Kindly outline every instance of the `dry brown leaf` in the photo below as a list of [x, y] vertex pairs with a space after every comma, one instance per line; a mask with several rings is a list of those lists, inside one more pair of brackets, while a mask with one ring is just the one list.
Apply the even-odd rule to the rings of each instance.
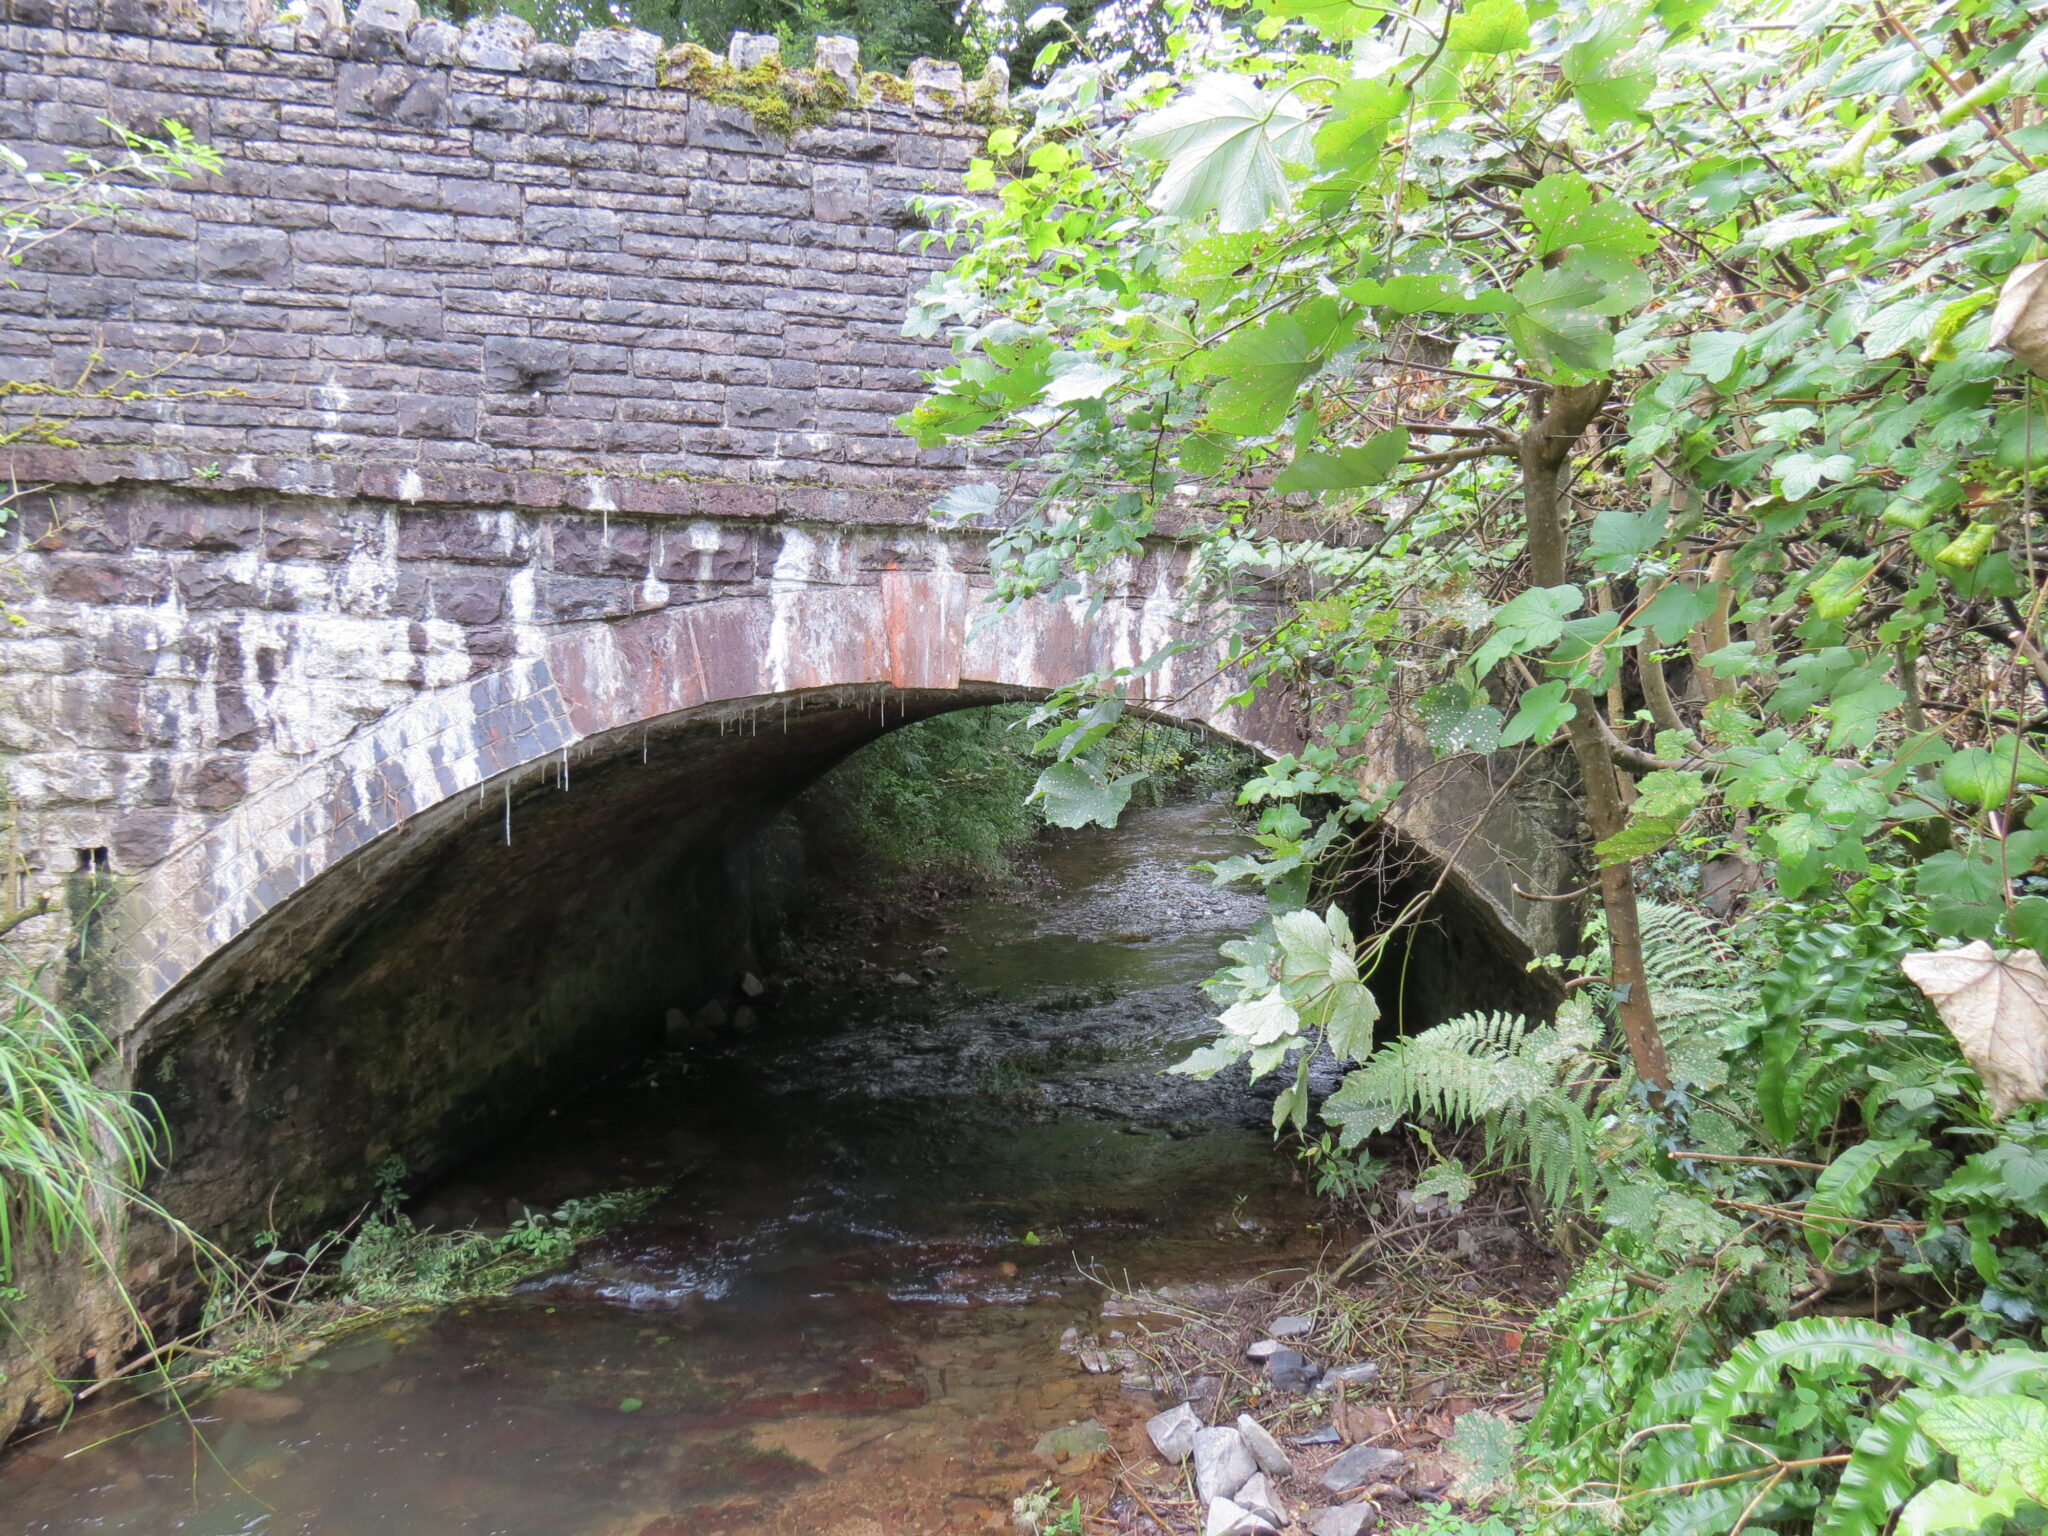
[[1993, 1117], [2003, 1117], [2021, 1104], [2048, 1100], [2048, 970], [2037, 953], [2024, 949], [2002, 959], [1988, 942], [1979, 940], [1955, 950], [1909, 953], [1899, 962], [1906, 975], [1932, 1000], [1940, 1017], [1984, 1083]]
[[2037, 376], [2048, 377], [2048, 261], [2036, 261], [2015, 268], [2004, 283], [1994, 313], [1989, 339], [1990, 348], [2007, 350], [2030, 368]]

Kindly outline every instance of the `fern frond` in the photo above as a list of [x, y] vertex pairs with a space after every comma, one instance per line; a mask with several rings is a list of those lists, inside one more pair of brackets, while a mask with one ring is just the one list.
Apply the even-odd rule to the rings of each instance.
[[1694, 1421], [1696, 1435], [1703, 1446], [1725, 1430], [1749, 1397], [1769, 1388], [1783, 1368], [1804, 1371], [1857, 1366], [1926, 1386], [1953, 1386], [1965, 1376], [1969, 1363], [1954, 1349], [1899, 1328], [1862, 1319], [1814, 1317], [1787, 1322], [1747, 1338], [1716, 1370]]

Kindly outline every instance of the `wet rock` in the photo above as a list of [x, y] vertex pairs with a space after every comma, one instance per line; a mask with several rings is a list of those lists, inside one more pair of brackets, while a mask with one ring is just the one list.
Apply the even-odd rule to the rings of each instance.
[[243, 1387], [229, 1387], [208, 1398], [206, 1406], [210, 1413], [231, 1422], [244, 1423], [271, 1423], [294, 1417], [304, 1410], [302, 1399], [284, 1394]]
[[1308, 1527], [1313, 1536], [1362, 1536], [1378, 1522], [1377, 1507], [1369, 1500], [1344, 1506], [1320, 1509], [1309, 1515]]
[[1305, 1337], [1313, 1330], [1313, 1318], [1301, 1315], [1285, 1315], [1271, 1320], [1268, 1331], [1273, 1338], [1281, 1340]]
[[1204, 1536], [1269, 1536], [1278, 1529], [1259, 1515], [1243, 1508], [1228, 1498], [1216, 1498], [1209, 1502], [1204, 1529]]
[[1277, 1528], [1286, 1525], [1286, 1512], [1279, 1498], [1272, 1488], [1268, 1475], [1262, 1472], [1249, 1479], [1234, 1499], [1244, 1510]]
[[1246, 1446], [1253, 1456], [1261, 1472], [1271, 1477], [1284, 1478], [1293, 1476], [1293, 1464], [1276, 1440], [1258, 1421], [1247, 1414], [1241, 1414], [1237, 1420], [1237, 1429]]
[[764, 982], [752, 972], [746, 972], [741, 979], [740, 990], [749, 999], [757, 999], [766, 993], [767, 988]]
[[1333, 1424], [1325, 1424], [1310, 1432], [1290, 1437], [1290, 1443], [1298, 1446], [1313, 1447], [1342, 1444], [1343, 1438], [1341, 1434]]
[[1204, 1426], [1190, 1403], [1184, 1403], [1152, 1417], [1146, 1424], [1146, 1431], [1157, 1453], [1164, 1459], [1173, 1463], [1183, 1462], [1192, 1454], [1195, 1436]]
[[1359, 1445], [1347, 1450], [1325, 1470], [1321, 1480], [1323, 1486], [1333, 1492], [1347, 1492], [1372, 1482], [1393, 1478], [1399, 1474], [1405, 1463], [1405, 1455], [1397, 1449]]
[[1319, 1374], [1319, 1368], [1299, 1352], [1283, 1348], [1276, 1351], [1266, 1359], [1267, 1374], [1276, 1388], [1284, 1392], [1305, 1393], [1315, 1387]]
[[908, 987], [915, 987], [920, 985], [918, 978], [906, 972], [897, 972], [890, 977], [891, 981], [896, 985]]
[[948, 946], [941, 944], [934, 944], [921, 952], [920, 958], [927, 963], [933, 963], [949, 954]]
[[1192, 1448], [1197, 1495], [1205, 1501], [1232, 1498], [1258, 1470], [1257, 1462], [1236, 1429], [1228, 1426], [1202, 1428], [1193, 1435]]
[[1044, 1461], [1056, 1464], [1068, 1464], [1079, 1458], [1103, 1454], [1111, 1449], [1111, 1438], [1098, 1421], [1092, 1419], [1068, 1424], [1047, 1432], [1034, 1444], [1033, 1455]]
[[1319, 1383], [1319, 1390], [1334, 1390], [1339, 1387], [1352, 1387], [1365, 1385], [1378, 1381], [1380, 1374], [1379, 1364], [1372, 1362], [1362, 1362], [1329, 1367], [1324, 1371]]
[[753, 1009], [745, 1005], [740, 1005], [733, 1010], [731, 1026], [738, 1033], [750, 1033], [758, 1026], [758, 1017]]

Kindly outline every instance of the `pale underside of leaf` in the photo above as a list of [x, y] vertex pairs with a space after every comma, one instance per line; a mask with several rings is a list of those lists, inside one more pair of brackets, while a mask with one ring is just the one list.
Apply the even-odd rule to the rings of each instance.
[[1980, 939], [1958, 949], [1907, 954], [1900, 962], [1902, 970], [1930, 999], [1968, 1061], [1983, 1079], [1992, 1114], [2001, 1118], [2022, 1104], [2048, 1099], [2048, 971], [2038, 954], [2023, 950], [2004, 957]]

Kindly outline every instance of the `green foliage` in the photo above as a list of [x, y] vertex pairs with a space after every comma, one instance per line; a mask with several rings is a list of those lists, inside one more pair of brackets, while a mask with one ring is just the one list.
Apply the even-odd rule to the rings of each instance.
[[115, 218], [152, 187], [220, 171], [223, 163], [218, 149], [199, 142], [182, 122], [165, 119], [158, 140], [103, 119], [101, 123], [117, 136], [121, 152], [107, 160], [81, 151], [69, 153], [64, 170], [33, 170], [19, 154], [0, 145], [0, 265], [18, 265], [32, 248], [95, 220]]
[[165, 1132], [155, 1106], [143, 1096], [99, 1083], [94, 1072], [108, 1061], [112, 1047], [91, 1022], [57, 1005], [46, 995], [39, 972], [22, 972], [9, 956], [6, 960], [4, 1012], [0, 1012], [0, 1224], [0, 1288], [12, 1287], [23, 1245], [41, 1241], [61, 1252], [83, 1252], [100, 1270], [117, 1278], [123, 1226]]

